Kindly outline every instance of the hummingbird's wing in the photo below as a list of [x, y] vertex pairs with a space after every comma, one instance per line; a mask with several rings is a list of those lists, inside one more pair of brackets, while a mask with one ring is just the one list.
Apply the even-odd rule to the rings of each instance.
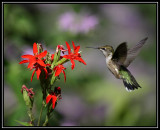
[[128, 67], [130, 64], [136, 57], [140, 51], [142, 47], [145, 43], [148, 38], [149, 37], [147, 37], [143, 39], [139, 42], [138, 43], [137, 45], [132, 48], [128, 50], [127, 55], [127, 57], [123, 65], [126, 67]]
[[126, 42], [124, 42], [120, 44], [116, 49], [112, 57], [112, 60], [116, 62], [120, 65], [123, 65], [124, 61], [125, 62], [127, 55], [127, 46]]

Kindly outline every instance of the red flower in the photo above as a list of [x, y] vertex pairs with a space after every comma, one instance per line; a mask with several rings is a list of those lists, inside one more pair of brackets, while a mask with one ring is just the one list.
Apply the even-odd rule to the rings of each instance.
[[64, 79], [66, 82], [66, 78], [65, 71], [63, 70], [67, 69], [62, 65], [58, 65], [54, 67], [55, 75], [55, 76], [59, 76], [61, 72], [64, 74]]
[[54, 90], [54, 92], [53, 92], [46, 97], [46, 104], [47, 102], [47, 105], [52, 98], [52, 108], [54, 109], [55, 108], [55, 104], [57, 100], [58, 98], [58, 100], [61, 99], [61, 88], [59, 87], [55, 87]]
[[41, 58], [45, 57], [47, 53], [47, 50], [46, 50], [43, 52], [39, 54], [38, 53], [37, 45], [35, 42], [33, 45], [33, 54], [35, 55], [24, 55], [20, 56], [23, 58], [27, 58], [29, 60], [24, 60], [19, 63], [19, 64], [28, 63], [29, 63], [28, 65], [28, 69], [29, 67], [31, 71], [34, 67], [35, 69], [32, 74], [31, 81], [32, 81], [35, 71], [37, 74], [37, 78], [38, 80], [42, 69], [43, 70], [44, 70], [46, 75], [47, 75], [47, 71], [45, 67], [48, 65], [46, 64], [45, 64], [43, 60]]
[[[58, 45], [56, 49], [56, 53], [58, 53], [58, 50], [61, 50], [64, 55], [64, 52], [68, 50], [69, 49], [64, 49], [64, 46], [62, 45]], [[52, 61], [54, 58], [54, 54], [52, 54], [51, 57]], [[60, 59], [64, 57], [60, 56]]]
[[55, 94], [49, 94], [46, 98], [46, 104], [47, 102], [47, 105], [52, 98], [52, 108], [54, 109], [55, 108], [55, 104], [57, 100], [57, 98]]
[[71, 52], [71, 49], [68, 43], [66, 41], [66, 45], [68, 49], [68, 55], [64, 55], [63, 58], [70, 59], [70, 60], [72, 64], [71, 66], [72, 70], [74, 69], [75, 65], [74, 59], [75, 60], [79, 60], [77, 61], [81, 62], [86, 65], [85, 61], [82, 59], [80, 53], [78, 52], [80, 48], [80, 46], [75, 46], [73, 41], [72, 40], [72, 44], [73, 46], [74, 52]]
[[35, 64], [35, 68], [34, 66], [35, 69], [32, 74], [31, 79], [31, 83], [33, 78], [35, 71], [37, 75], [37, 79], [39, 80], [39, 77], [42, 70], [44, 70], [46, 77], [44, 78], [47, 78], [48, 74], [48, 72], [46, 68], [42, 66], [38, 65], [40, 64]]
[[56, 53], [59, 51], [57, 50], [61, 50], [64, 55], [65, 50], [66, 51], [68, 50], [63, 48], [65, 47], [62, 45], [58, 45], [56, 49]]
[[19, 63], [19, 64], [28, 63], [29, 61], [28, 68], [32, 68], [31, 69], [35, 66], [33, 65], [37, 63], [40, 65], [45, 67], [46, 65], [41, 58], [45, 57], [47, 53], [47, 50], [46, 50], [43, 52], [39, 54], [38, 53], [37, 45], [35, 42], [33, 45], [33, 54], [35, 55], [28, 55], [30, 54], [26, 55], [22, 55], [21, 57], [23, 58], [27, 58], [29, 60], [24, 60]]

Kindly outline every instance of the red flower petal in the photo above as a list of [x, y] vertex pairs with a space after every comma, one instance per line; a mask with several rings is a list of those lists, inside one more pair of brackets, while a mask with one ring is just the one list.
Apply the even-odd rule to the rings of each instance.
[[59, 74], [60, 74], [62, 70], [59, 68], [57, 70], [56, 68], [55, 76], [59, 76]]
[[28, 63], [30, 61], [28, 60], [24, 60], [19, 63], [19, 64]]
[[52, 97], [53, 96], [49, 95], [46, 97], [46, 103], [48, 104]]
[[68, 49], [68, 54], [71, 54], [71, 49], [69, 44], [68, 43], [67, 41], [66, 44], [66, 45]]
[[51, 64], [46, 64], [46, 66], [51, 66]]
[[72, 66], [71, 64], [72, 71], [74, 69], [75, 65], [75, 63], [73, 59], [70, 59]]
[[51, 58], [53, 61], [54, 57], [54, 54], [52, 54]]
[[20, 57], [25, 58], [31, 59], [35, 57], [32, 55], [23, 55]]
[[78, 46], [74, 49], [74, 53], [77, 54], [79, 52], [80, 46]]
[[31, 83], [35, 72], [35, 70], [34, 70], [31, 77]]
[[72, 40], [72, 44], [74, 49], [74, 53], [78, 53], [78, 52], [80, 48], [80, 46], [75, 46], [74, 42]]
[[83, 59], [79, 57], [77, 57], [76, 60], [78, 60], [78, 61], [83, 63], [83, 64], [87, 65]]
[[72, 45], [75, 51], [75, 49], [76, 48], [74, 42], [72, 40]]
[[36, 59], [31, 59], [33, 60], [30, 60], [27, 68], [33, 68], [33, 66], [36, 62]]
[[52, 97], [52, 107], [54, 110], [55, 106], [55, 105], [57, 98], [54, 94]]
[[38, 52], [37, 45], [35, 42], [33, 45], [33, 53], [35, 56]]
[[70, 59], [70, 55], [64, 55], [63, 58]]
[[39, 58], [45, 57], [47, 53], [47, 50], [45, 50], [45, 51], [39, 54], [38, 57]]
[[38, 64], [44, 67], [47, 65], [40, 59], [38, 59], [37, 62]]
[[41, 74], [41, 70], [38, 66], [38, 69], [36, 71], [38, 81], [39, 80], [40, 72]]

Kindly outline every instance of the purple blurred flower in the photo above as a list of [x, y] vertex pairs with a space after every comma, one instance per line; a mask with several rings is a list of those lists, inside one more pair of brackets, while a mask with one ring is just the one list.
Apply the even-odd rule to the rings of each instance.
[[20, 51], [19, 53], [19, 48], [15, 43], [8, 41], [4, 43], [4, 58], [9, 61], [11, 62], [12, 61], [18, 58], [16, 57], [19, 57]]
[[59, 25], [61, 30], [68, 31], [74, 33], [87, 33], [91, 30], [95, 29], [96, 26], [99, 22], [96, 16], [92, 15], [90, 15], [84, 14], [86, 15], [81, 14], [77, 14], [73, 12], [69, 12], [62, 14], [59, 18]]
[[86, 104], [84, 103], [83, 102], [81, 98], [75, 95], [69, 94], [71, 95], [67, 95], [63, 94], [63, 103], [59, 103], [59, 105], [57, 107], [57, 111], [58, 111], [66, 117], [68, 121], [73, 119], [75, 120], [81, 118], [85, 112], [85, 110]]
[[137, 10], [134, 9], [132, 5], [116, 4], [104, 4], [100, 5], [100, 7], [102, 9], [103, 13], [105, 13], [107, 17], [107, 19], [108, 19], [112, 22], [117, 24], [121, 26], [123, 25], [123, 26], [135, 28], [136, 27], [140, 28], [143, 24], [140, 19], [141, 17], [137, 11]]
[[77, 123], [73, 121], [63, 121], [61, 124], [61, 126], [78, 126], [78, 123]]
[[[24, 55], [28, 54], [33, 55], [33, 47], [31, 46], [25, 46], [21, 49], [25, 51], [22, 52], [22, 55]], [[47, 47], [46, 48], [45, 43], [41, 43], [43, 47], [43, 50], [46, 50], [52, 54], [55, 53], [56, 47], [54, 48]]]
[[71, 27], [73, 22], [74, 22], [74, 14], [72, 12], [68, 12], [63, 14], [62, 14], [59, 19], [59, 21], [60, 27], [61, 27], [65, 30], [66, 30]]
[[100, 125], [103, 121], [105, 119], [107, 107], [103, 102], [99, 102], [98, 104], [93, 104], [95, 105], [88, 104], [85, 102], [83, 100], [80, 96], [72, 93], [67, 93], [69, 94], [63, 94], [63, 97], [61, 103], [60, 101], [56, 108], [56, 109], [59, 113], [63, 115], [63, 120], [60, 121], [61, 126], [74, 126], [85, 125], [93, 123], [95, 125]]
[[28, 55], [26, 54], [33, 55], [33, 48], [29, 46], [28, 47], [24, 47], [25, 49], [24, 50], [26, 51], [23, 51], [22, 55]]

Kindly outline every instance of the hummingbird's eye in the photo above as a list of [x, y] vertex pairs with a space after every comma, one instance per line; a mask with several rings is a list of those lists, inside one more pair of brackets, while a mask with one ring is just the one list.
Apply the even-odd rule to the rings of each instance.
[[102, 48], [102, 50], [106, 50], [106, 48]]

